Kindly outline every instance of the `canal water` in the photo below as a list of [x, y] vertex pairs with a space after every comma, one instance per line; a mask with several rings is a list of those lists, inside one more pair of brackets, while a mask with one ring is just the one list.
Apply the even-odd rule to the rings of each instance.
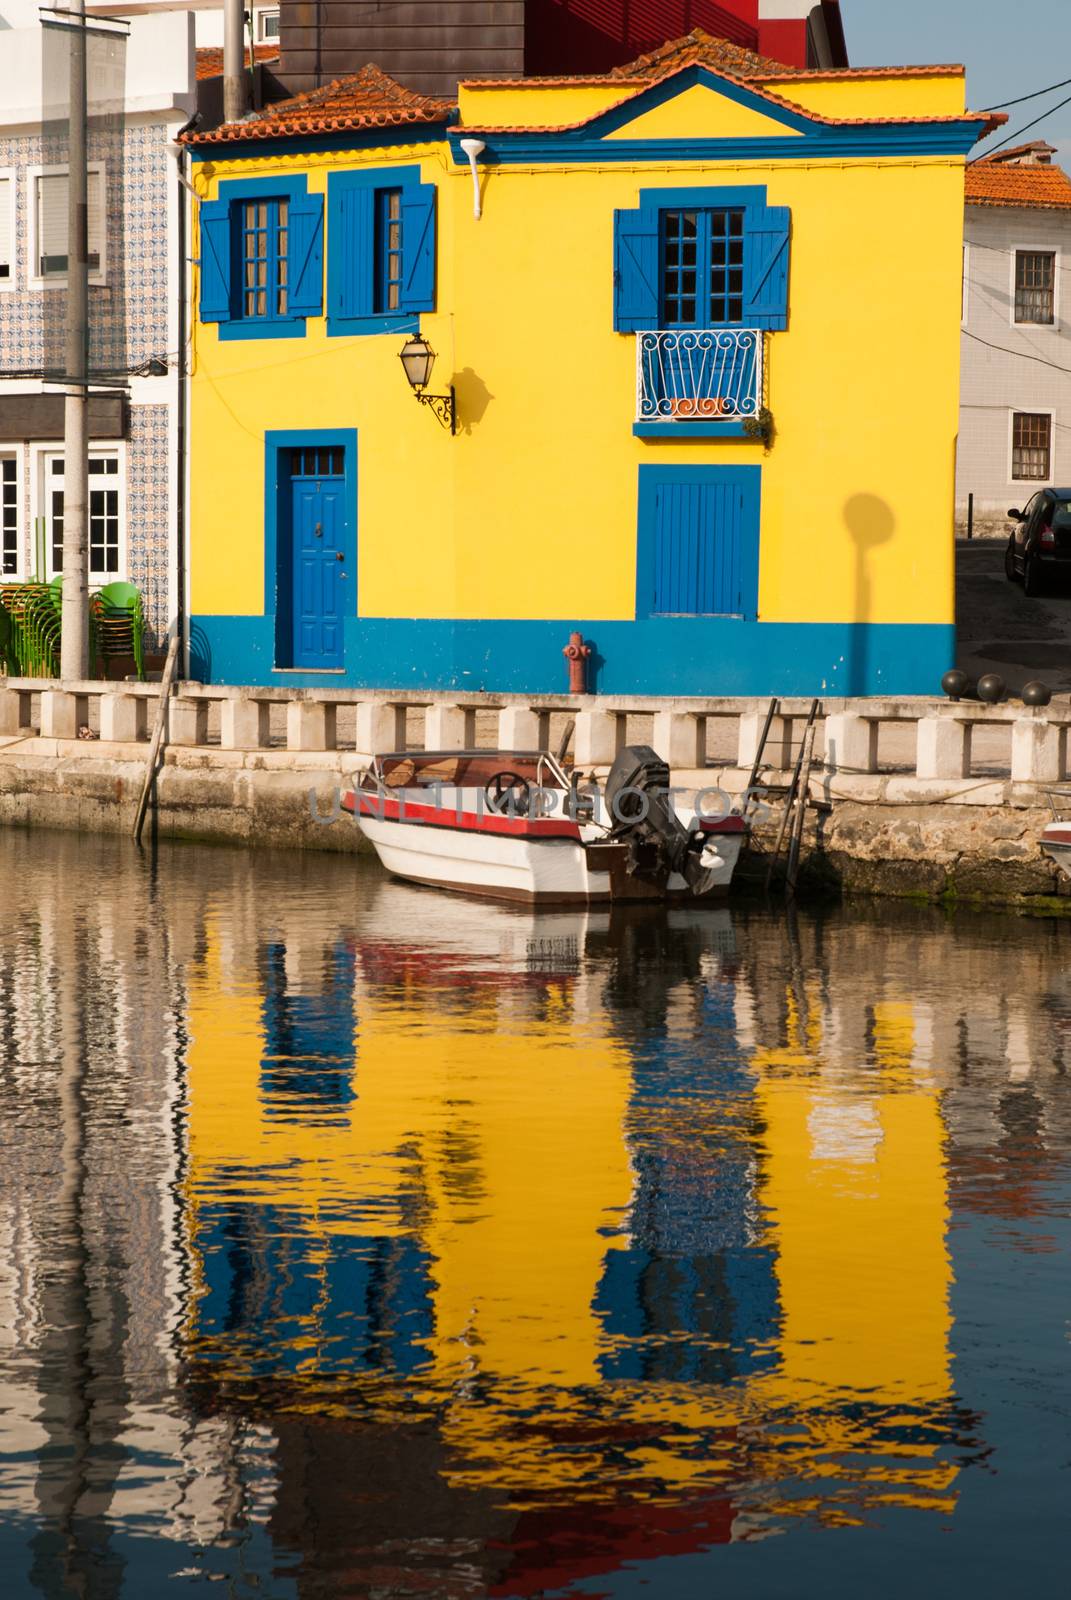
[[1063, 1593], [1070, 1550], [1071, 926], [882, 904], [787, 914], [758, 906], [634, 915], [517, 913], [400, 885], [367, 861], [173, 847], [140, 857], [123, 841], [0, 832], [0, 1594], [144, 1600], [166, 1593], [308, 1600], [402, 1597], [941, 1597]]

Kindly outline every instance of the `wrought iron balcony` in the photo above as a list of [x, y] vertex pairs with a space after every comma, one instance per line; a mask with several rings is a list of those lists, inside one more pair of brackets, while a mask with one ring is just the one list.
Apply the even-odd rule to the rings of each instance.
[[637, 423], [716, 422], [732, 423], [758, 417], [762, 408], [763, 378], [763, 334], [752, 329], [690, 329], [641, 332], [637, 333]]

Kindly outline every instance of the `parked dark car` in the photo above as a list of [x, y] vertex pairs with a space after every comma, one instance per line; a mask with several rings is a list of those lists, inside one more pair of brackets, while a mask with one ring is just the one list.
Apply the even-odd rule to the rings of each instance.
[[1047, 488], [1034, 495], [1024, 510], [1012, 509], [1007, 514], [1017, 525], [1010, 535], [1005, 554], [1005, 573], [1009, 581], [1022, 581], [1026, 595], [1034, 596], [1042, 592], [1049, 580], [1059, 572], [1071, 575], [1071, 488]]

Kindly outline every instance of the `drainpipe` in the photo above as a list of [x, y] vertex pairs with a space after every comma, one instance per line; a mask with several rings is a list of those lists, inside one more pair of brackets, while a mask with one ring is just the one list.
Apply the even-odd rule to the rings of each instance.
[[485, 142], [479, 139], [471, 138], [460, 139], [460, 149], [468, 156], [473, 181], [474, 203], [474, 217], [479, 220], [482, 213], [477, 159], [484, 151], [486, 147]]
[[176, 540], [176, 607], [175, 628], [179, 641], [178, 677], [186, 679], [189, 675], [187, 607], [186, 603], [188, 528], [187, 467], [188, 441], [188, 383], [187, 364], [189, 272], [188, 263], [188, 195], [200, 199], [185, 173], [185, 146], [176, 141], [202, 119], [196, 111], [175, 136], [176, 140], [168, 149], [175, 159], [179, 186], [176, 272], [178, 361], [177, 370], [177, 386], [175, 516]]
[[244, 69], [244, 0], [224, 0], [224, 105], [223, 109], [224, 121], [228, 123], [240, 120], [246, 111], [246, 83]]

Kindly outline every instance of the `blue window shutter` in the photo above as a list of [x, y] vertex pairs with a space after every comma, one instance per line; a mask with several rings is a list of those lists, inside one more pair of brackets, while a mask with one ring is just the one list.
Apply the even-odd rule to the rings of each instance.
[[769, 331], [785, 330], [788, 320], [788, 291], [790, 210], [782, 207], [748, 207], [745, 221], [744, 324]]
[[433, 184], [408, 185], [402, 192], [401, 206], [402, 218], [402, 279], [400, 297], [400, 310], [408, 312], [434, 311], [435, 307], [436, 231], [435, 215], [436, 189]]
[[319, 316], [322, 310], [323, 286], [323, 197], [319, 195], [306, 195], [291, 200], [288, 209], [288, 315], [296, 317]]
[[200, 229], [201, 245], [200, 268], [200, 314], [202, 322], [228, 322], [231, 318], [231, 252], [232, 234], [229, 203], [225, 200], [203, 201], [200, 207]]
[[615, 210], [614, 263], [614, 329], [620, 333], [659, 328], [659, 285], [660, 215], [658, 210]]
[[329, 310], [331, 315], [342, 318], [364, 318], [373, 315], [374, 274], [375, 188], [369, 187], [340, 186], [332, 188], [329, 228], [328, 271]]

